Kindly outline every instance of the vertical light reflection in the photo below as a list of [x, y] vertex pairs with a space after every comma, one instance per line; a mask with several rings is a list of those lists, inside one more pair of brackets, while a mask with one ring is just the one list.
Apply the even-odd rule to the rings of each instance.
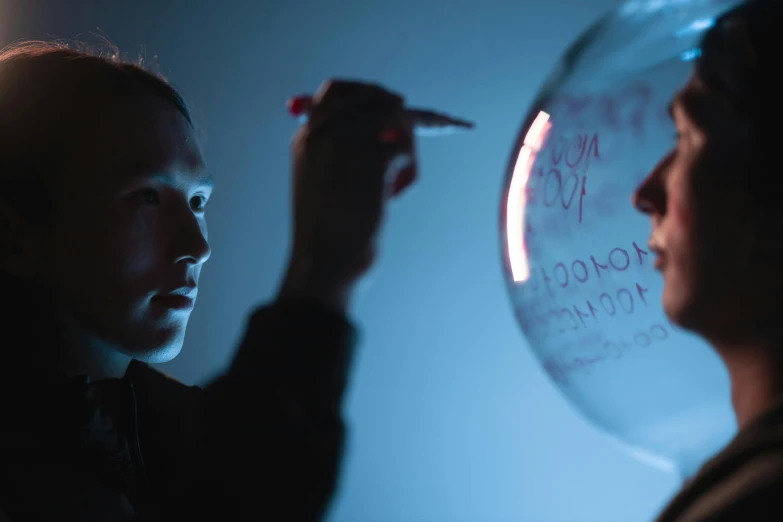
[[549, 113], [540, 111], [528, 130], [514, 167], [508, 194], [506, 214], [507, 221], [506, 225], [508, 252], [512, 275], [515, 282], [525, 282], [529, 276], [529, 268], [524, 238], [525, 228], [525, 207], [527, 199], [526, 188], [532, 166], [535, 160], [536, 154], [540, 149], [551, 126]]

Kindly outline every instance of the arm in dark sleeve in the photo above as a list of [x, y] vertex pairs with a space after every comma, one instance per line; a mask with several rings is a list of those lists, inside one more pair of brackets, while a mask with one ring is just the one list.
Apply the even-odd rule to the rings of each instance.
[[286, 302], [259, 309], [250, 319], [244, 339], [228, 372], [205, 389], [206, 458], [195, 471], [199, 485], [188, 489], [187, 498], [181, 500], [199, 512], [191, 515], [211, 515], [213, 520], [296, 521], [316, 521], [321, 519], [336, 488], [340, 465], [344, 436], [341, 408], [356, 332], [344, 317], [310, 302]]

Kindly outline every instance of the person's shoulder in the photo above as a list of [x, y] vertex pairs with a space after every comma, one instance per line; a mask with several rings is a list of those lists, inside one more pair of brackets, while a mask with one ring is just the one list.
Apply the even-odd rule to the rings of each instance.
[[200, 386], [187, 385], [167, 374], [144, 363], [133, 360], [127, 374], [133, 384], [137, 394], [142, 401], [154, 403], [161, 409], [168, 409], [167, 406], [178, 410], [188, 403], [198, 407], [204, 396], [204, 390]]
[[675, 522], [729, 522], [750, 520], [757, 521], [783, 521], [783, 445], [771, 446], [731, 457], [731, 461], [689, 484], [673, 503], [680, 507], [669, 512], [669, 516], [658, 519]]
[[144, 363], [133, 361], [126, 375], [132, 383], [138, 406], [138, 413], [141, 423], [149, 427], [146, 436], [149, 448], [157, 448], [157, 452], [174, 454], [185, 448], [194, 448], [203, 446], [205, 438], [203, 422], [207, 403], [203, 389], [197, 386], [189, 386], [166, 374]]
[[761, 521], [768, 520], [783, 521], [783, 446], [750, 455], [723, 480], [718, 483], [694, 505], [695, 520], [714, 520], [718, 521], [751, 520]]

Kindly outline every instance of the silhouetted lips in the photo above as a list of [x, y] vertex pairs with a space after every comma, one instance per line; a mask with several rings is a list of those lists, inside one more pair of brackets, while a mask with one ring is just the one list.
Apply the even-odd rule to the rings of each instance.
[[153, 297], [152, 300], [168, 308], [175, 310], [189, 310], [194, 307], [197, 291], [195, 287], [185, 287], [168, 293], [158, 294]]

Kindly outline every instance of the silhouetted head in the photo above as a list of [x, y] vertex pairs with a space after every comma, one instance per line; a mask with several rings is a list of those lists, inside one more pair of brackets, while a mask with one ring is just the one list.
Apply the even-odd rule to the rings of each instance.
[[665, 281], [663, 303], [671, 319], [713, 341], [738, 342], [780, 340], [783, 320], [783, 207], [780, 153], [783, 98], [779, 84], [780, 45], [783, 40], [783, 6], [779, 1], [749, 1], [721, 16], [705, 36], [692, 78], [672, 101], [672, 115], [677, 131], [676, 145], [636, 191], [636, 206], [651, 217], [653, 228], [651, 239]]
[[152, 362], [168, 361], [179, 353], [192, 306], [185, 299], [165, 295], [188, 292], [194, 300], [201, 267], [209, 256], [204, 208], [212, 188], [187, 106], [179, 93], [163, 79], [138, 64], [122, 62], [115, 53], [101, 55], [56, 44], [29, 42], [0, 50], [0, 264], [4, 309], [14, 307], [17, 319], [31, 313], [51, 313], [57, 328], [78, 342], [101, 344], [134, 358]]

